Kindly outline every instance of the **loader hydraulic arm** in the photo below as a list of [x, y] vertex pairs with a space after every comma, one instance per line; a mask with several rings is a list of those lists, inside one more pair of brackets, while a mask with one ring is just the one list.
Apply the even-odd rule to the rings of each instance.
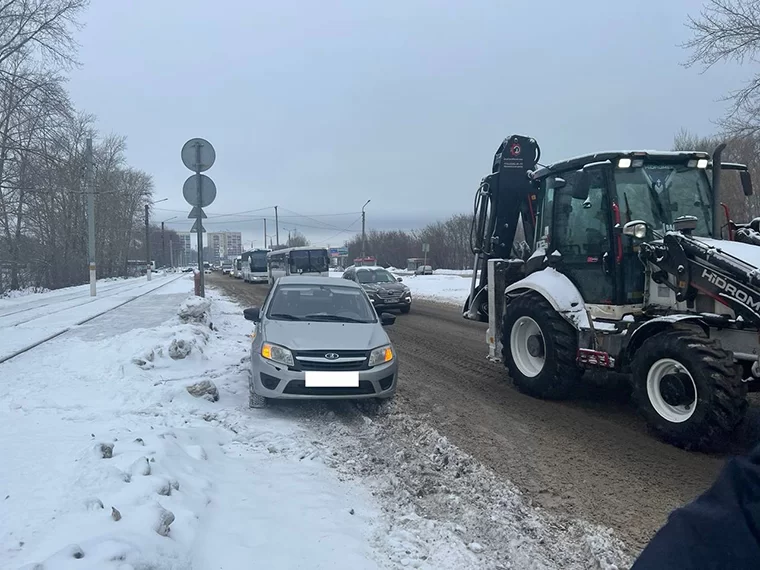
[[642, 243], [640, 255], [643, 262], [650, 263], [660, 270], [654, 272], [652, 276], [655, 281], [671, 288], [676, 294], [676, 300], [680, 302], [693, 300], [699, 291], [732, 309], [736, 315], [756, 327], [760, 327], [760, 275], [756, 268], [720, 249], [707, 244], [682, 231], [672, 231], [666, 233], [661, 243]]

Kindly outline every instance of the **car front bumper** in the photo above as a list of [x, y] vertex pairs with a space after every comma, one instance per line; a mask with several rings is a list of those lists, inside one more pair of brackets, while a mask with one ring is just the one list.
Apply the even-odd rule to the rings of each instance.
[[411, 296], [406, 297], [402, 297], [399, 299], [390, 300], [379, 298], [370, 298], [373, 306], [377, 309], [400, 309], [411, 306], [412, 301]]
[[293, 370], [265, 359], [256, 353], [252, 357], [251, 371], [255, 394], [268, 398], [277, 399], [350, 399], [391, 398], [396, 394], [398, 371], [397, 357], [391, 362], [368, 369], [359, 371], [359, 388], [314, 388], [305, 386], [305, 372]]

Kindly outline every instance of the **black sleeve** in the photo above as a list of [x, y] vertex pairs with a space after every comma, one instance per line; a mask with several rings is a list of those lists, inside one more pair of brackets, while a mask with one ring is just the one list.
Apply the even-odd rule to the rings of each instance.
[[760, 568], [760, 445], [749, 456], [730, 459], [723, 468], [717, 480], [706, 492], [689, 504], [672, 512], [666, 524], [660, 529], [635, 562], [631, 570], [656, 570], [724, 569], [739, 570]]

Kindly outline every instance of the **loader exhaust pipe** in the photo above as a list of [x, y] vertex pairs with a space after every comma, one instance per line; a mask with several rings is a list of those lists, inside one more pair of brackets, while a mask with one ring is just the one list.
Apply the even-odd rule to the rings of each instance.
[[720, 187], [722, 170], [721, 166], [722, 164], [721, 157], [722, 153], [726, 147], [726, 143], [720, 143], [713, 152], [712, 163], [712, 199], [711, 210], [713, 218], [712, 221], [712, 235], [714, 239], [720, 239], [721, 224], [719, 215], [720, 201]]

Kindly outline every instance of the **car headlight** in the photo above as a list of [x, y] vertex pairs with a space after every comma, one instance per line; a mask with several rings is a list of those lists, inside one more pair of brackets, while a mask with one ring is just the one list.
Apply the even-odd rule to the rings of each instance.
[[288, 366], [294, 366], [294, 359], [291, 351], [283, 347], [269, 343], [263, 343], [261, 350], [261, 356], [266, 359]]
[[380, 364], [386, 363], [391, 361], [394, 357], [393, 348], [389, 345], [385, 345], [387, 346], [380, 347], [373, 350], [370, 355], [369, 362], [370, 367], [376, 366]]

